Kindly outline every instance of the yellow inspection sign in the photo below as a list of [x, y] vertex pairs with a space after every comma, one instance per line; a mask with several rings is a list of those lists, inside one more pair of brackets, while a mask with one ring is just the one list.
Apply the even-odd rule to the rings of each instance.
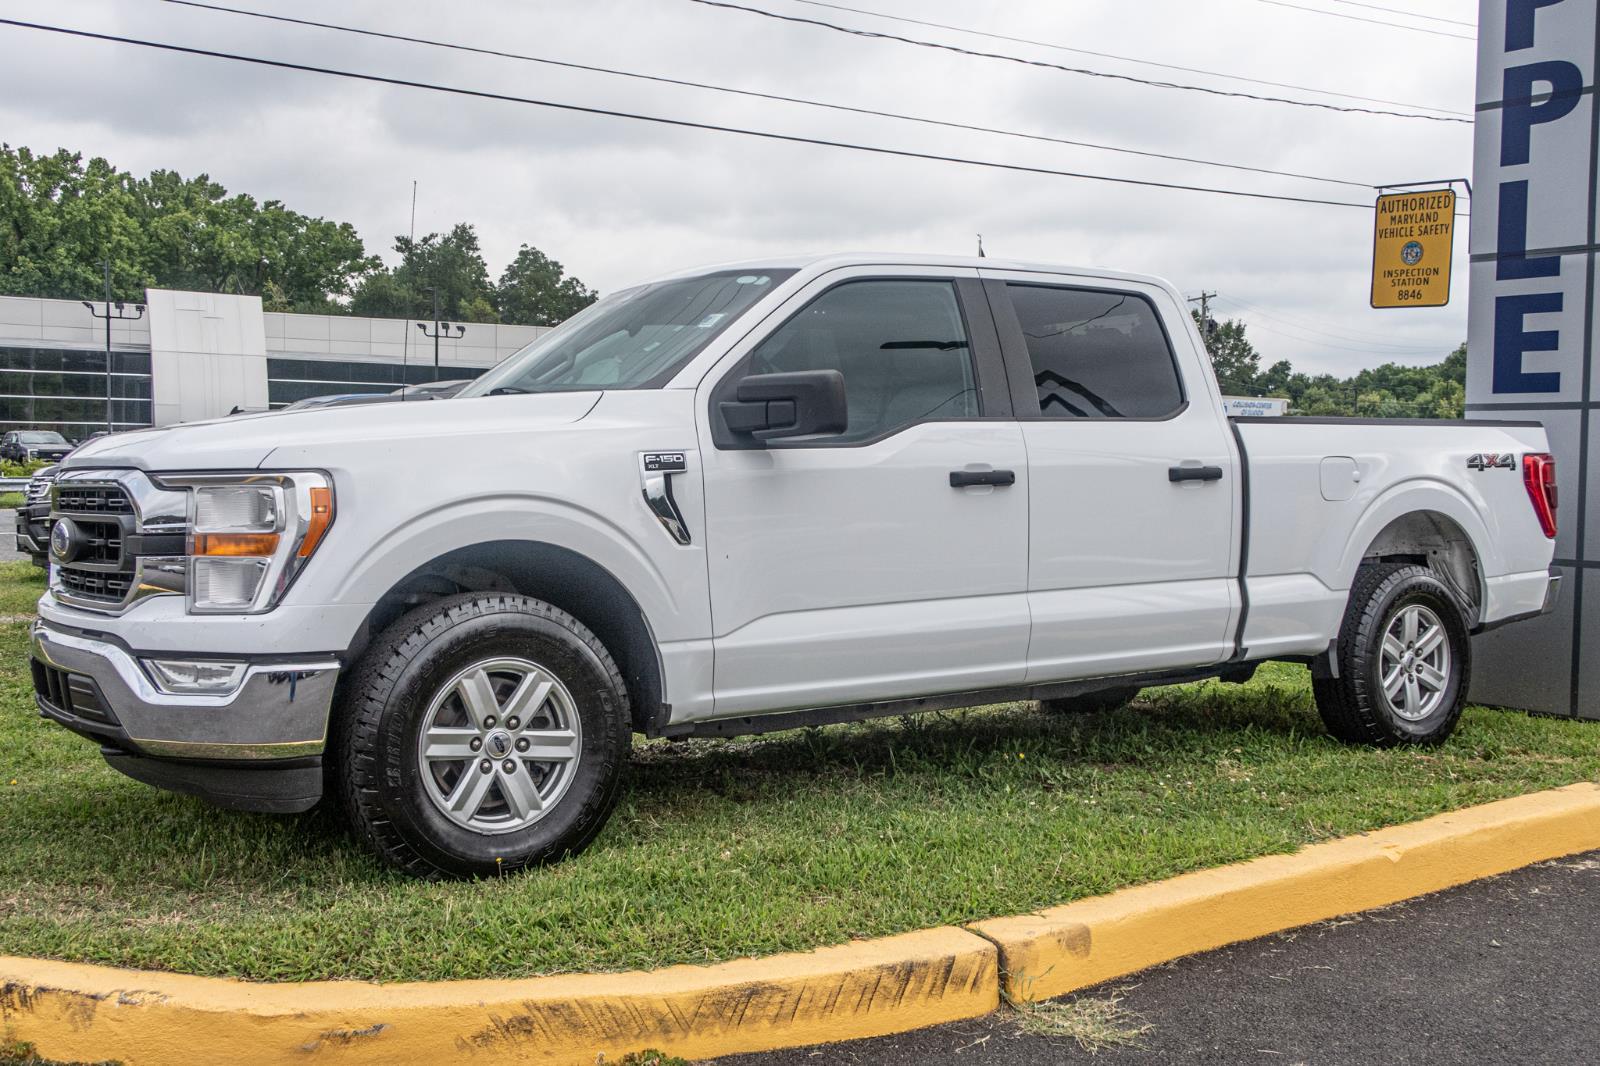
[[1437, 307], [1449, 303], [1456, 195], [1450, 188], [1379, 195], [1375, 211], [1371, 303], [1374, 308], [1414, 307]]

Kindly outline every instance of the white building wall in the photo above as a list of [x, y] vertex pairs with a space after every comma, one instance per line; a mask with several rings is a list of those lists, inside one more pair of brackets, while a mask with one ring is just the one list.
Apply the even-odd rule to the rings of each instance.
[[[79, 301], [0, 296], [0, 344], [103, 350], [105, 342], [104, 320], [98, 319]], [[112, 320], [112, 340], [114, 348], [147, 348], [151, 339], [148, 312], [142, 319]], [[125, 310], [130, 315], [135, 313], [130, 303]]]
[[151, 352], [153, 419], [157, 426], [220, 417], [237, 410], [264, 410], [268, 406], [266, 348], [260, 297], [150, 289], [147, 294]]
[[[264, 314], [264, 331], [269, 355], [290, 358], [356, 359], [432, 366], [435, 342], [416, 327], [420, 324], [432, 329], [431, 321], [281, 313]], [[466, 323], [463, 337], [440, 337], [439, 360], [441, 371], [453, 367], [490, 368], [552, 328], [488, 323]]]

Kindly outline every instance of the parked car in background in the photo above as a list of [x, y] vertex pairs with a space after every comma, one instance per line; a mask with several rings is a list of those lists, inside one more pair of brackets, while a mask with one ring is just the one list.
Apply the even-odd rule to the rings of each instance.
[[396, 397], [390, 393], [347, 393], [305, 398], [277, 409], [281, 412], [299, 411], [332, 407], [355, 406], [393, 402]]
[[416, 876], [487, 876], [572, 855], [596, 837], [620, 796], [633, 734], [719, 737], [1025, 698], [1064, 713], [1127, 699], [1143, 686], [1246, 678], [1265, 660], [1309, 664], [1322, 720], [1339, 740], [1385, 746], [1439, 744], [1453, 731], [1468, 696], [1472, 634], [1539, 615], [1555, 606], [1556, 477], [1539, 422], [1228, 418], [1201, 336], [1180, 292], [1154, 277], [998, 260], [856, 254], [689, 271], [608, 295], [474, 382], [453, 400], [213, 421], [108, 438], [71, 455], [56, 479], [51, 577], [31, 639], [39, 712], [98, 743], [109, 764], [135, 779], [247, 810], [304, 811], [330, 792], [377, 854]]
[[456, 379], [411, 385], [395, 391], [392, 395], [407, 401], [422, 399], [447, 399], [453, 397], [471, 383], [471, 379]]
[[51, 492], [58, 466], [47, 466], [35, 472], [24, 489], [24, 503], [17, 508], [15, 526], [17, 550], [28, 554], [35, 566], [47, 569], [50, 526]]
[[407, 386], [385, 393], [348, 393], [306, 398], [287, 405], [279, 410], [284, 411], [297, 411], [330, 407], [359, 406], [396, 402], [428, 401], [453, 397], [470, 383], [470, 379], [433, 382]]
[[75, 446], [58, 433], [53, 431], [24, 431], [7, 431], [0, 440], [0, 459], [23, 463], [41, 459], [58, 461], [66, 456]]

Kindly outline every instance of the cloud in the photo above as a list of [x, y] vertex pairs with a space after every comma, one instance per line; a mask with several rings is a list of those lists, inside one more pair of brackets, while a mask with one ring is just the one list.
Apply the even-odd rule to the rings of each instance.
[[[390, 87], [0, 28], [0, 127], [9, 143], [103, 155], [124, 168], [207, 172], [230, 188], [356, 224], [371, 249], [383, 251], [410, 226], [412, 180], [418, 182], [417, 231], [474, 222], [496, 274], [521, 243], [534, 243], [602, 291], [699, 261], [728, 261], [801, 250], [860, 249], [967, 253], [981, 231], [992, 254], [1164, 274], [1186, 291], [1219, 290], [1218, 314], [1245, 316], [1266, 359], [1344, 373], [1398, 356], [1413, 363], [1439, 358], [1465, 336], [1465, 236], [1458, 242], [1456, 303], [1447, 309], [1379, 313], [1366, 309], [1370, 216], [1366, 211], [1218, 197], [855, 153]], [[334, 7], [309, 0], [246, 0], [242, 6], [455, 42], [919, 115], [1376, 183], [1470, 172], [1470, 126], [1341, 114], [1143, 86], [858, 38], [674, 0], [493, 0], [444, 8], [417, 0], [359, 0]], [[17, 1], [11, 17], [599, 107], [936, 153], [1230, 188], [1369, 201], [1370, 191], [917, 125], [254, 20], [146, 0]], [[1471, 45], [1250, 4], [1198, 5], [1172, 0], [982, 5], [874, 0], [861, 6], [1048, 42], [1360, 94], [1471, 110], [1474, 51]], [[788, 0], [756, 0], [769, 8], [1056, 62], [1273, 95], [1307, 94], [798, 6]]]

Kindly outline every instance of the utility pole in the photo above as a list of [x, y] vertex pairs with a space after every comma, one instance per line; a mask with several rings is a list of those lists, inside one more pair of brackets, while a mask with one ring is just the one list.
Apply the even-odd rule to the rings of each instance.
[[1209, 313], [1209, 302], [1219, 295], [1215, 292], [1207, 292], [1203, 290], [1200, 295], [1193, 298], [1189, 298], [1188, 302], [1200, 304], [1199, 325], [1203, 336], [1209, 339], [1215, 327]]
[[433, 326], [432, 331], [425, 323], [418, 323], [417, 327], [428, 337], [434, 340], [434, 381], [440, 380], [440, 360], [439, 337], [444, 336], [452, 336], [458, 339], [464, 335], [465, 327], [459, 324], [453, 325], [447, 322], [441, 323], [439, 319], [438, 293], [435, 287], [423, 290], [431, 294], [433, 303]]
[[108, 433], [114, 432], [113, 415], [113, 360], [111, 324], [113, 320], [136, 320], [142, 317], [145, 311], [145, 304], [135, 304], [135, 313], [131, 315], [125, 313], [125, 302], [113, 300], [110, 258], [102, 260], [104, 275], [105, 312], [97, 311], [92, 301], [81, 301], [93, 316], [105, 320], [106, 411], [106, 428]]

